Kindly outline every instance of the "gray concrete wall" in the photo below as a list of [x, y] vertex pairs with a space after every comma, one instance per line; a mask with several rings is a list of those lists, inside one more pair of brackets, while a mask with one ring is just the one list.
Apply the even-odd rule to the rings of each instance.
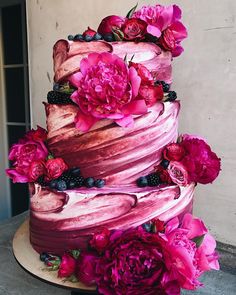
[[[235, 26], [236, 0], [177, 0], [175, 1], [161, 1], [161, 4], [170, 4], [175, 3], [181, 5], [183, 12], [183, 20], [189, 31], [189, 37], [184, 43], [185, 53], [174, 61], [174, 87], [182, 103], [182, 110], [180, 120], [180, 132], [187, 132], [204, 136], [217, 154], [222, 158], [222, 171], [217, 181], [207, 186], [199, 185], [196, 192], [195, 207], [195, 214], [203, 218], [213, 234], [220, 241], [236, 245], [235, 225], [236, 205], [235, 193], [236, 189], [235, 177], [236, 173], [236, 88], [235, 84], [236, 78], [236, 30]], [[45, 125], [45, 117], [42, 102], [46, 98], [47, 91], [51, 89], [53, 80], [52, 65], [52, 46], [58, 38], [66, 38], [68, 34], [81, 33], [88, 25], [95, 29], [102, 18], [111, 14], [125, 15], [128, 10], [136, 4], [137, 0], [95, 0], [27, 0], [29, 57], [30, 65], [30, 81], [31, 103], [33, 124]], [[157, 1], [139, 1], [139, 7], [145, 4], [153, 4]]]

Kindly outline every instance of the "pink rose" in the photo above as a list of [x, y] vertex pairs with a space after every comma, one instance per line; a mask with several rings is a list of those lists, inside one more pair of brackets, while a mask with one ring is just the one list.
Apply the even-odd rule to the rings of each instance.
[[99, 252], [103, 252], [106, 248], [109, 243], [110, 239], [110, 231], [106, 228], [104, 228], [101, 232], [97, 233], [94, 234], [92, 240], [91, 238], [90, 243], [91, 247], [95, 249]]
[[167, 170], [173, 182], [177, 184], [182, 186], [186, 186], [189, 182], [189, 176], [187, 171], [184, 165], [180, 162], [174, 161], [170, 161], [169, 165], [168, 166]]
[[27, 132], [25, 136], [25, 137], [27, 140], [31, 140], [36, 141], [36, 142], [41, 141], [45, 142], [47, 139], [47, 131], [41, 127], [39, 126], [38, 125], [36, 130], [33, 129]]
[[30, 182], [34, 182], [41, 176], [45, 174], [46, 174], [45, 161], [43, 160], [39, 160], [31, 163], [29, 169], [29, 180]]
[[110, 15], [112, 16], [108, 16], [103, 19], [100, 24], [97, 31], [98, 31], [99, 34], [103, 35], [111, 33], [114, 31], [120, 30], [125, 21], [125, 18], [123, 17], [118, 16], [114, 15]]
[[96, 31], [94, 30], [89, 27], [88, 28], [88, 29], [83, 32], [83, 36], [85, 37], [86, 36], [94, 37], [96, 35]]
[[45, 163], [46, 169], [46, 180], [49, 181], [53, 179], [55, 179], [61, 176], [63, 172], [67, 170], [68, 168], [67, 164], [66, 164], [62, 158], [55, 158], [47, 160], [46, 165]]
[[62, 257], [62, 260], [59, 267], [58, 273], [58, 277], [62, 278], [65, 277], [69, 277], [73, 274], [75, 273], [76, 269], [76, 261], [69, 253], [65, 253]]
[[93, 285], [95, 284], [96, 268], [96, 264], [97, 264], [99, 259], [95, 254], [88, 252], [82, 252], [79, 257], [78, 259], [76, 275], [79, 281], [83, 283], [88, 286]]
[[119, 231], [113, 232], [110, 238], [110, 243], [104, 254], [99, 260], [96, 266], [96, 281], [99, 292], [106, 295], [119, 294], [141, 295], [142, 294], [172, 294], [170, 293], [164, 293], [165, 287], [168, 289], [168, 282], [164, 276], [166, 269], [162, 251], [162, 244], [164, 241], [156, 234], [148, 233], [140, 227], [137, 229], [133, 229], [123, 232]]
[[9, 155], [9, 161], [10, 159], [13, 163], [13, 167], [9, 169], [5, 169], [8, 176], [12, 179], [14, 183], [17, 182], [23, 183], [28, 182], [30, 182], [30, 178], [29, 173], [31, 163], [37, 161], [43, 160], [47, 157], [48, 153], [47, 149], [43, 142], [42, 141], [38, 141], [38, 142], [25, 138], [20, 140], [19, 139], [19, 143], [15, 144], [11, 147]]
[[179, 161], [183, 158], [185, 154], [185, 150], [184, 150], [183, 146], [177, 143], [170, 143], [164, 148], [163, 153], [163, 157], [169, 161]]
[[132, 114], [142, 114], [146, 112], [147, 108], [144, 99], [136, 99], [139, 90], [141, 79], [138, 75], [136, 70], [132, 67], [128, 68], [127, 64], [119, 56], [109, 53], [90, 53], [87, 58], [82, 59], [80, 66], [80, 71], [70, 77], [70, 82], [78, 89], [72, 93], [71, 99], [80, 107], [78, 113], [75, 119], [76, 127], [82, 131], [87, 132], [99, 119], [112, 119], [119, 125], [123, 127], [129, 127], [133, 125], [133, 119]]
[[126, 19], [125, 22], [122, 27], [122, 31], [124, 34], [124, 39], [126, 40], [133, 41], [139, 41], [143, 39], [144, 39], [146, 32], [147, 25], [146, 22], [140, 19], [134, 18], [130, 18], [132, 19]]
[[205, 184], [213, 182], [219, 174], [221, 164], [220, 160], [217, 156], [211, 149], [209, 145], [203, 140], [195, 138], [190, 139], [187, 138], [180, 142], [186, 153], [182, 160], [182, 164], [186, 167], [189, 175], [190, 181]]

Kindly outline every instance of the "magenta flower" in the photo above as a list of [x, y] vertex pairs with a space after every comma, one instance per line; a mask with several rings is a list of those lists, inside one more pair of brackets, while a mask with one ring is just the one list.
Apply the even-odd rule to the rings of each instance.
[[104, 18], [99, 25], [98, 30], [96, 31], [102, 35], [108, 34], [118, 30], [121, 29], [121, 28], [125, 21], [125, 18], [120, 16], [112, 15]]
[[180, 44], [181, 41], [187, 37], [187, 31], [183, 24], [180, 22], [181, 16], [181, 12], [180, 8], [176, 5], [165, 6], [159, 5], [153, 6], [144, 6], [139, 10], [134, 13], [133, 17], [143, 20], [147, 23], [147, 32], [150, 34], [159, 38], [159, 43], [163, 48], [172, 52], [173, 58], [181, 54], [183, 50], [182, 46]]
[[65, 277], [70, 277], [75, 272], [76, 268], [76, 261], [69, 253], [66, 253], [62, 256], [62, 260], [59, 267], [58, 273], [58, 277], [62, 278]]
[[82, 131], [87, 132], [99, 119], [112, 119], [119, 125], [125, 127], [133, 126], [133, 119], [131, 115], [144, 113], [148, 110], [144, 99], [136, 99], [140, 87], [141, 79], [138, 75], [136, 70], [131, 66], [130, 69], [125, 62], [118, 56], [110, 53], [90, 53], [87, 58], [82, 59], [80, 66], [80, 72], [73, 74], [70, 78], [71, 83], [78, 88], [73, 93], [71, 98], [79, 107], [78, 113], [75, 119], [76, 127]]
[[210, 147], [204, 140], [196, 138], [187, 137], [185, 136], [181, 144], [185, 151], [185, 155], [181, 162], [186, 168], [188, 172], [190, 180], [194, 182], [198, 182], [204, 184], [210, 183], [215, 180], [219, 173], [221, 164], [220, 160], [217, 156], [211, 149]]
[[77, 266], [76, 275], [79, 281], [89, 286], [95, 284], [96, 270], [96, 266], [100, 258], [93, 253], [91, 252], [82, 252], [79, 257], [77, 262]]

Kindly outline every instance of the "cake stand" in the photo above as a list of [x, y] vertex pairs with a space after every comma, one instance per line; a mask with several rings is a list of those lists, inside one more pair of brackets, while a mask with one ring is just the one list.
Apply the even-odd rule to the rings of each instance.
[[56, 285], [63, 288], [67, 288], [71, 290], [71, 295], [80, 294], [96, 294], [96, 290], [95, 287], [90, 287], [86, 286], [80, 282], [76, 283], [69, 282], [57, 277], [57, 271], [50, 271], [46, 270], [42, 262], [39, 258], [39, 254], [35, 251], [31, 245], [29, 238], [29, 219], [27, 219], [18, 229], [15, 234], [13, 240], [13, 251], [15, 258], [21, 267], [32, 275], [45, 282]]

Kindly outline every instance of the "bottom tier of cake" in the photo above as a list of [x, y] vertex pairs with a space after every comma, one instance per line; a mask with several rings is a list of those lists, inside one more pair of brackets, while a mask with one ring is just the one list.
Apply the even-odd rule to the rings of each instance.
[[31, 188], [31, 194], [30, 203], [31, 207], [30, 222], [30, 241], [35, 250], [39, 252], [45, 252], [61, 254], [66, 250], [77, 249], [85, 250], [92, 235], [105, 227], [110, 230], [117, 229], [123, 230], [141, 225], [154, 218], [158, 218], [165, 222], [177, 216], [181, 219], [184, 214], [192, 211], [193, 196], [195, 184], [193, 183], [185, 187], [180, 187], [176, 185], [155, 187], [151, 188], [124, 187], [120, 188], [85, 189], [69, 190], [61, 192], [50, 190], [37, 185]]

